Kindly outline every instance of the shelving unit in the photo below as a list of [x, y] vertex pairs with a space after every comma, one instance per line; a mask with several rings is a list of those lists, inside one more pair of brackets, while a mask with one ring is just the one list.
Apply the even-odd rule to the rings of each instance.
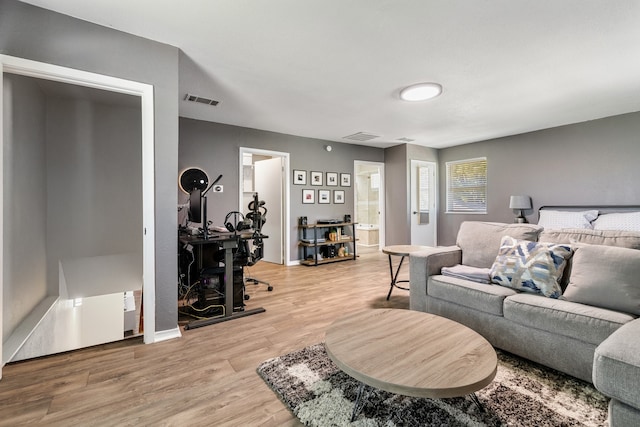
[[[299, 241], [299, 245], [303, 247], [304, 257], [300, 265], [312, 266], [345, 261], [352, 261], [356, 259], [356, 240], [355, 228], [356, 223], [350, 222], [346, 223], [298, 225], [302, 235]], [[350, 229], [350, 234], [341, 234], [339, 239], [331, 240], [325, 237], [325, 233], [333, 228], [345, 230]], [[336, 256], [318, 259], [318, 254], [321, 248], [331, 246], [335, 248]], [[340, 247], [344, 247], [347, 243], [353, 243], [352, 248], [347, 256], [338, 257], [337, 254]], [[313, 259], [308, 259], [310, 255]], [[312, 254], [308, 253], [312, 250]]]

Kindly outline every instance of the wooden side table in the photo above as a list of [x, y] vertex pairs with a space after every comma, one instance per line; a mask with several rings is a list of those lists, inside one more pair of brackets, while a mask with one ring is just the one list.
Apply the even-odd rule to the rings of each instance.
[[[391, 246], [385, 246], [382, 250], [382, 252], [388, 255], [390, 273], [391, 279], [390, 288], [386, 299], [389, 300], [394, 287], [405, 290], [409, 290], [409, 288], [398, 286], [397, 283], [409, 282], [409, 280], [398, 280], [398, 275], [403, 264], [404, 259], [412, 252], [415, 252], [431, 248], [427, 246], [411, 245], [393, 245]], [[398, 266], [395, 272], [393, 271], [392, 256], [400, 256], [401, 258]]]

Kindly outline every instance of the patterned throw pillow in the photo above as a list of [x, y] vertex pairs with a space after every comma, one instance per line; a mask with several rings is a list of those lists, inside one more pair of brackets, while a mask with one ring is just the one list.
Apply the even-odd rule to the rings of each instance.
[[562, 293], [560, 282], [567, 261], [573, 253], [571, 246], [565, 244], [543, 243], [516, 239], [509, 236], [502, 237], [500, 250], [491, 269], [491, 278], [492, 282], [502, 286], [509, 287], [517, 290], [538, 293], [551, 298], [559, 298]]

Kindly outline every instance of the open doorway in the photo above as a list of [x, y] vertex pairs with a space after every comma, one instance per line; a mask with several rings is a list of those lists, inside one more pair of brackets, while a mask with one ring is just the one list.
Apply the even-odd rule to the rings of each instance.
[[354, 212], [358, 239], [357, 248], [358, 253], [362, 255], [368, 252], [375, 252], [380, 250], [384, 245], [384, 163], [361, 161], [354, 161], [355, 181], [355, 207]]
[[[5, 108], [0, 117], [0, 147], [6, 169], [1, 171], [6, 179], [1, 189], [3, 204], [14, 209], [0, 214], [0, 234], [5, 245], [16, 249], [10, 253], [0, 253], [0, 292], [6, 296], [1, 307], [0, 322], [3, 326], [2, 363], [45, 355], [121, 339], [125, 336], [127, 301], [127, 290], [144, 291], [144, 338], [147, 343], [155, 341], [155, 287], [153, 131], [153, 86], [18, 58], [1, 55], [0, 91]], [[18, 212], [28, 212], [28, 226], [24, 226], [22, 217], [13, 213]], [[122, 166], [123, 172], [110, 175], [116, 164]], [[28, 191], [21, 185], [14, 185], [25, 180], [29, 182]], [[136, 321], [130, 330], [140, 332]], [[105, 327], [105, 317], [115, 320]], [[133, 211], [121, 208], [133, 206]], [[22, 285], [28, 282], [28, 292]], [[23, 252], [30, 256], [21, 258]]]
[[290, 251], [289, 247], [289, 153], [249, 148], [240, 148], [240, 169], [239, 186], [240, 192], [239, 199], [240, 203], [239, 211], [247, 214], [249, 205], [257, 192], [259, 200], [266, 202], [263, 206], [267, 209], [266, 221], [262, 227], [262, 233], [268, 236], [264, 243], [263, 256], [262, 261], [278, 264], [288, 263]]

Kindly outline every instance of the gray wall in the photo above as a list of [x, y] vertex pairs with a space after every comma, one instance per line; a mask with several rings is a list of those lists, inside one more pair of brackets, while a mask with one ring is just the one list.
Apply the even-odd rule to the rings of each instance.
[[177, 237], [176, 194], [178, 146], [178, 48], [144, 39], [45, 10], [12, 0], [0, 0], [0, 53], [150, 84], [154, 86], [155, 147], [156, 286], [156, 331], [175, 329], [177, 322], [177, 280], [176, 241]]
[[[384, 158], [384, 150], [376, 148], [325, 141], [196, 120], [180, 118], [179, 171], [192, 167], [198, 167], [206, 171], [211, 181], [223, 173], [223, 178], [220, 183], [224, 185], [224, 193], [208, 193], [208, 219], [221, 226], [228, 211], [237, 210], [239, 193], [238, 183], [239, 169], [239, 148], [244, 147], [290, 153], [290, 168], [311, 171], [352, 173], [351, 187], [304, 186], [291, 184], [290, 188], [291, 204], [291, 224], [290, 235], [292, 240], [290, 245], [291, 261], [299, 259], [301, 255], [298, 250], [297, 240], [298, 234], [297, 221], [300, 216], [307, 216], [310, 223], [323, 218], [343, 217], [347, 213], [353, 215], [353, 197], [354, 181], [353, 170], [354, 160], [383, 162]], [[345, 204], [302, 204], [302, 189], [337, 189], [345, 189]], [[189, 197], [177, 189], [177, 180], [175, 186], [179, 194], [180, 204], [185, 202]], [[329, 153], [325, 149], [325, 145], [331, 145], [334, 149]]]
[[48, 293], [46, 283], [46, 212], [45, 99], [42, 93], [30, 78], [3, 77], [5, 95], [3, 99], [4, 136], [3, 175], [4, 179], [3, 192], [4, 229], [3, 250], [4, 256], [2, 321], [3, 325], [2, 337], [4, 342], [15, 328]]
[[385, 149], [385, 198], [387, 215], [385, 221], [385, 245], [411, 244], [411, 197], [410, 192], [411, 160], [417, 160], [438, 162], [438, 151], [434, 149], [410, 144], [403, 144]]
[[[593, 121], [440, 150], [440, 200], [439, 245], [453, 245], [461, 222], [466, 220], [512, 222], [515, 215], [508, 207], [510, 195], [524, 194], [532, 197], [533, 209], [524, 213], [530, 222], [537, 222], [537, 209], [544, 205], [640, 205], [640, 169], [637, 164], [640, 159], [640, 113], [633, 113]], [[476, 157], [486, 157], [488, 166], [488, 211], [486, 215], [445, 214], [446, 187], [445, 162]]]

